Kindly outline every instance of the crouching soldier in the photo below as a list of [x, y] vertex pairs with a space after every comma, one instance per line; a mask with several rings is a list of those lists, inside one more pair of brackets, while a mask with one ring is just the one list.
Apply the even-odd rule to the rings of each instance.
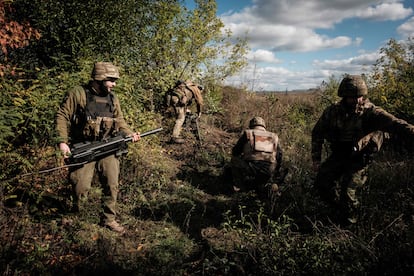
[[[245, 191], [254, 190], [260, 198], [268, 196], [268, 187], [265, 185], [275, 180], [279, 173], [282, 160], [282, 151], [280, 147], [279, 139], [277, 134], [267, 131], [264, 119], [260, 117], [253, 117], [249, 123], [249, 129], [246, 129], [235, 145], [232, 150], [232, 156], [231, 165], [233, 180], [233, 189], [236, 191]], [[277, 187], [273, 187], [275, 190]]]

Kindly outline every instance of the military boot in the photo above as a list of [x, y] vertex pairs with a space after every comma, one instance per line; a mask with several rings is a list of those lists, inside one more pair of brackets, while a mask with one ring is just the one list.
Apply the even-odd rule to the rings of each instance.
[[125, 233], [125, 228], [117, 222], [114, 220], [110, 222], [106, 222], [105, 225], [107, 227], [113, 231], [117, 232], [122, 234]]
[[182, 144], [186, 141], [182, 138], [180, 137], [172, 137], [171, 140], [172, 143], [181, 144]]

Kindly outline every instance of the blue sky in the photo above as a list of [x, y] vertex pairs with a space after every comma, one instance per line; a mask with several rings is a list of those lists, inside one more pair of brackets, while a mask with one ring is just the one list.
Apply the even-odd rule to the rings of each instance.
[[[346, 73], [354, 74], [369, 73], [379, 56], [379, 50], [391, 39], [406, 41], [408, 37], [414, 37], [414, 0], [387, 0], [379, 1], [357, 0], [217, 0], [218, 16], [235, 37], [242, 37], [247, 35], [250, 51], [248, 55], [249, 65], [243, 72], [226, 80], [227, 84], [246, 87], [257, 91], [270, 90], [284, 90], [307, 89], [316, 87], [331, 76], [339, 78]], [[190, 0], [185, 0], [189, 7], [194, 3]]]

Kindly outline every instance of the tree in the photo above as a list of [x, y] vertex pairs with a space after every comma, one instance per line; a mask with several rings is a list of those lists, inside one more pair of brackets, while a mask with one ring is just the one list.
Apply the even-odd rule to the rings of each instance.
[[[26, 65], [25, 69], [44, 68], [53, 68], [58, 72], [83, 70], [97, 60], [106, 60], [113, 61], [123, 67], [124, 75], [121, 85], [130, 94], [131, 104], [142, 106], [149, 106], [151, 111], [162, 102], [163, 93], [171, 87], [178, 78], [188, 78], [202, 80], [208, 78], [209, 82], [221, 79], [235, 72], [245, 65], [244, 58], [246, 43], [242, 39], [236, 45], [230, 44], [231, 32], [222, 32], [223, 24], [216, 16], [216, 0], [196, 0], [196, 7], [193, 11], [186, 9], [180, 0], [127, 0], [123, 1], [111, 0], [100, 1], [82, 0], [65, 1], [61, 0], [35, 0], [31, 1], [14, 0], [14, 18], [25, 18], [41, 32], [42, 38], [24, 49], [13, 52], [13, 58]], [[220, 65], [216, 65], [217, 59], [221, 59]]]
[[[118, 94], [124, 104], [124, 115], [137, 123], [152, 120], [153, 116], [147, 114], [162, 108], [164, 94], [179, 78], [196, 80], [208, 87], [207, 97], [216, 92], [215, 85], [225, 77], [235, 72], [244, 65], [245, 41], [241, 39], [236, 45], [230, 44], [231, 32], [223, 32], [223, 24], [216, 16], [216, 2], [212, 0], [197, 0], [195, 10], [186, 9], [180, 0], [127, 0], [123, 1], [111, 0], [100, 1], [82, 0], [65, 1], [61, 0], [15, 0], [10, 3], [9, 21], [21, 20], [38, 32], [40, 39], [26, 44], [20, 48], [9, 48], [8, 57], [20, 66], [25, 75], [18, 82], [8, 81], [9, 88], [3, 89], [3, 93], [9, 92], [8, 103], [2, 102], [2, 110], [15, 110], [19, 115], [16, 141], [23, 143], [43, 143], [52, 136], [54, 108], [67, 90], [73, 86], [87, 81], [94, 62], [98, 60], [112, 61], [121, 68], [121, 78], [118, 83]], [[212, 95], [212, 102], [220, 98]], [[20, 87], [13, 87], [14, 83]]]
[[392, 113], [402, 118], [413, 121], [414, 119], [414, 71], [413, 67], [414, 55], [414, 45], [413, 41], [410, 37], [406, 42], [399, 42], [393, 39], [390, 40], [385, 47], [381, 48], [381, 56], [376, 63], [371, 78], [372, 82], [370, 86], [370, 99], [377, 104], [382, 106]]

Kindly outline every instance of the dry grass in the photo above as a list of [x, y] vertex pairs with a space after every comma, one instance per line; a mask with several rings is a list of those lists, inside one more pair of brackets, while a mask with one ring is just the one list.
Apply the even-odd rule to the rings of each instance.
[[[411, 217], [414, 199], [412, 190], [413, 168], [404, 158], [395, 164], [389, 160], [397, 160], [398, 156], [381, 156], [373, 166], [369, 188], [364, 193], [365, 200], [362, 212], [363, 221], [355, 230], [342, 229], [319, 218], [325, 208], [313, 194], [312, 180], [313, 174], [310, 168], [310, 132], [323, 108], [317, 93], [275, 94], [257, 95], [226, 86], [222, 92], [219, 112], [203, 114], [200, 123], [202, 147], [188, 128], [183, 131], [188, 143], [181, 145], [169, 144], [169, 130], [173, 123], [173, 118], [164, 118], [163, 125], [167, 131], [144, 139], [142, 143], [131, 145], [129, 155], [123, 158], [119, 202], [120, 220], [128, 230], [125, 236], [118, 236], [97, 224], [100, 210], [100, 196], [99, 185], [95, 185], [85, 214], [71, 217], [67, 212], [69, 188], [62, 171], [18, 181], [19, 186], [9, 190], [2, 186], [2, 192], [20, 192], [1, 208], [0, 266], [3, 275], [30, 274], [53, 275], [121, 274], [136, 275], [222, 275], [238, 274], [251, 275], [261, 273], [265, 275], [318, 274], [397, 274], [413, 272], [413, 222]], [[231, 180], [226, 173], [231, 150], [240, 133], [254, 116], [261, 116], [266, 120], [269, 130], [279, 133], [284, 153], [283, 167], [290, 169], [281, 195], [272, 202], [272, 213], [268, 213], [268, 206], [253, 194], [234, 194], [231, 189]], [[39, 169], [49, 165], [47, 160], [38, 163]]]

